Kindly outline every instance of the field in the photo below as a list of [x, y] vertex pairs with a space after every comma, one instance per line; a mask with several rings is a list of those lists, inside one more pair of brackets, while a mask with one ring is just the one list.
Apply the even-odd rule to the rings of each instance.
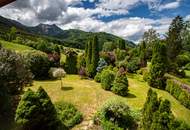
[[[81, 80], [79, 76], [77, 75], [67, 75], [63, 80], [64, 86], [62, 90], [61, 89], [59, 80], [51, 81], [34, 81], [33, 85], [31, 89], [35, 90], [40, 86], [41, 86], [47, 91], [53, 102], [62, 101], [62, 100], [70, 102], [76, 105], [76, 106], [84, 115], [84, 121], [75, 128], [77, 129], [85, 124], [84, 123], [91, 120], [93, 116], [96, 111], [105, 101], [114, 98], [112, 99], [117, 99], [126, 101], [131, 108], [134, 109], [140, 110], [143, 106], [144, 103], [146, 99], [146, 95], [149, 88], [149, 86], [143, 81], [142, 76], [134, 74], [130, 74], [129, 76], [128, 74], [129, 86], [129, 96], [125, 97], [121, 97], [114, 94], [112, 92], [106, 91], [102, 89], [100, 84], [92, 80]], [[179, 119], [184, 121], [188, 124], [190, 121], [190, 110], [187, 109], [183, 106], [174, 98], [168, 93], [162, 90], [154, 89], [158, 94], [161, 97], [163, 97], [171, 101], [173, 114]]]
[[28, 50], [33, 50], [33, 48], [23, 45], [10, 42], [0, 40], [0, 42], [4, 48], [11, 50], [13, 50], [17, 52], [22, 52]]

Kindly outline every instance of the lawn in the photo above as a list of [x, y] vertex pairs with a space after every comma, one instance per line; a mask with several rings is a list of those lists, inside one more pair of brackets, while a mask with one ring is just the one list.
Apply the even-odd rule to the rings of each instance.
[[33, 50], [33, 48], [23, 45], [10, 42], [0, 40], [0, 42], [4, 48], [11, 50], [13, 50], [17, 52], [22, 52], [28, 50]]
[[[34, 81], [33, 86], [31, 87], [34, 91], [35, 90], [40, 86], [41, 86], [47, 91], [53, 102], [62, 101], [62, 100], [70, 102], [76, 105], [76, 106], [84, 115], [84, 120], [90, 120], [96, 111], [105, 101], [110, 99], [113, 98], [117, 98], [117, 99], [126, 101], [132, 109], [141, 109], [146, 99], [147, 92], [149, 88], [149, 86], [143, 81], [142, 76], [138, 75], [134, 75], [130, 74], [132, 75], [128, 75], [129, 83], [129, 96], [127, 97], [121, 97], [114, 94], [112, 92], [106, 91], [102, 89], [100, 84], [92, 80], [81, 80], [79, 76], [77, 75], [68, 75], [63, 79], [64, 87], [61, 91], [61, 89], [59, 80], [51, 81]], [[184, 121], [188, 123], [190, 122], [190, 110], [189, 110], [184, 107], [174, 98], [168, 93], [162, 90], [154, 89], [158, 94], [158, 95], [171, 101], [173, 114], [179, 119]]]

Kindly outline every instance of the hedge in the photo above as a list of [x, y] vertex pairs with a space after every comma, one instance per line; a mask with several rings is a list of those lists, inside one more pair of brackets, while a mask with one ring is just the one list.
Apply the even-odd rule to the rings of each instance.
[[187, 108], [190, 109], [190, 87], [186, 86], [188, 85], [183, 84], [176, 80], [170, 79], [167, 80], [166, 91], [167, 91], [173, 96], [183, 105]]

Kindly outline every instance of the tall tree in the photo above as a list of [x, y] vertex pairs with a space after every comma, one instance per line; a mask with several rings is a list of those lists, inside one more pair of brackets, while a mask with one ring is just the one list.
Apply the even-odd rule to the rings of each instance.
[[99, 47], [98, 40], [97, 36], [94, 36], [93, 38], [89, 40], [88, 45], [85, 46], [89, 48], [87, 49], [85, 49], [87, 54], [85, 54], [86, 58], [86, 64], [87, 70], [89, 77], [93, 77], [92, 78], [96, 75], [96, 68], [98, 67], [99, 55]]
[[157, 34], [156, 30], [152, 29], [147, 30], [149, 31], [144, 32], [143, 37], [143, 42], [145, 42], [146, 46], [146, 55], [148, 59], [151, 59], [152, 57], [153, 48], [155, 43], [159, 40], [158, 36], [158, 32]]
[[146, 51], [146, 43], [143, 41], [140, 45], [140, 57], [141, 67], [146, 67], [147, 65]]
[[172, 61], [175, 61], [176, 57], [180, 52], [182, 48], [182, 40], [181, 35], [180, 35], [182, 30], [184, 26], [183, 18], [179, 16], [175, 17], [177, 18], [174, 18], [169, 28], [169, 30], [167, 40], [167, 51], [168, 59]]
[[125, 40], [121, 39], [119, 39], [118, 42], [118, 48], [122, 50], [126, 49], [125, 48]]
[[151, 65], [149, 73], [149, 78], [148, 82], [151, 87], [162, 88], [162, 90], [165, 86], [165, 80], [164, 75], [166, 71], [167, 58], [166, 57], [166, 48], [164, 44], [159, 42], [155, 44], [153, 52], [153, 57], [151, 61]]
[[142, 124], [145, 130], [151, 129], [150, 128], [153, 121], [153, 116], [154, 112], [156, 112], [159, 108], [159, 102], [157, 98], [157, 93], [155, 92], [151, 89], [149, 89], [149, 92], [148, 90], [146, 101], [143, 108], [143, 113], [142, 113], [143, 115], [142, 120]]

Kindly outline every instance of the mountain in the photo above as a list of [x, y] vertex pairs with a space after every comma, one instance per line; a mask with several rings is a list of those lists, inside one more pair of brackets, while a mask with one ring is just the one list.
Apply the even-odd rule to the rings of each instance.
[[[122, 39], [119, 37], [108, 33], [102, 32], [96, 32], [98, 33], [90, 32], [86, 32], [81, 30], [73, 29], [67, 30], [63, 30], [56, 25], [55, 24], [51, 25], [45, 24], [40, 24], [36, 26], [32, 27], [29, 27], [22, 24], [14, 20], [8, 19], [1, 16], [0, 17], [0, 32], [4, 33], [5, 31], [9, 31], [10, 28], [14, 26], [15, 27], [16, 27], [19, 32], [29, 35], [33, 35], [42, 36], [49, 40], [50, 39], [52, 43], [52, 41], [56, 41], [56, 43], [61, 44], [65, 46], [70, 47], [82, 49], [85, 47], [85, 44], [90, 37], [95, 34], [98, 35], [100, 44], [100, 48], [102, 48], [104, 42], [113, 42], [115, 43], [118, 39]], [[130, 41], [126, 41], [126, 45], [130, 47], [134, 47], [135, 45], [134, 43]]]

